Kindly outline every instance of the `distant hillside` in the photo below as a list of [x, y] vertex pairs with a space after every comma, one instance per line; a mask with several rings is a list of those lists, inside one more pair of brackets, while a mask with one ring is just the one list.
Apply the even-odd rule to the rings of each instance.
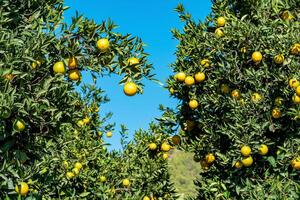
[[196, 195], [196, 190], [193, 182], [199, 174], [201, 170], [201, 168], [200, 164], [195, 162], [193, 159], [193, 153], [189, 153], [177, 150], [174, 150], [171, 155], [169, 161], [169, 167], [171, 176], [171, 180], [174, 182], [175, 186], [179, 194], [182, 194], [182, 197], [186, 197], [190, 196], [192, 197]]

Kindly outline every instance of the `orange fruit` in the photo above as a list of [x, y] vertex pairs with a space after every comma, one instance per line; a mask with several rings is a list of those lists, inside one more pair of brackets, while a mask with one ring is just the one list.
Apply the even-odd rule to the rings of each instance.
[[257, 103], [261, 101], [262, 100], [262, 96], [258, 93], [253, 93], [251, 97], [252, 102]]
[[210, 60], [208, 59], [204, 59], [200, 61], [200, 65], [207, 68], [210, 67]]
[[176, 74], [176, 79], [181, 82], [185, 81], [186, 76], [184, 72], [180, 72]]
[[203, 82], [204, 81], [206, 77], [204, 72], [199, 72], [195, 74], [195, 81], [198, 82]]
[[256, 63], [260, 63], [261, 62], [263, 57], [261, 53], [257, 51], [253, 53], [252, 56], [252, 61]]
[[15, 120], [14, 125], [13, 126], [16, 131], [20, 132], [24, 130], [26, 126], [24, 121], [20, 119], [19, 120]]
[[218, 28], [215, 30], [215, 34], [217, 38], [220, 38], [225, 36], [225, 34], [222, 28]]
[[151, 200], [148, 196], [144, 196], [143, 199], [144, 200]]
[[29, 187], [27, 183], [23, 182], [20, 183], [20, 184], [15, 187], [15, 191], [19, 194], [23, 196], [26, 196], [27, 195], [29, 191]]
[[110, 43], [108, 39], [106, 38], [101, 38], [103, 39], [99, 39], [96, 44], [97, 48], [102, 52], [104, 52], [108, 50], [110, 46]]
[[280, 118], [282, 114], [279, 108], [274, 108], [272, 111], [272, 117], [276, 119]]
[[188, 86], [192, 86], [191, 85], [195, 84], [195, 79], [191, 76], [187, 76], [184, 81], [186, 82], [184, 83]]
[[58, 74], [57, 73], [63, 74], [67, 71], [66, 70], [64, 62], [60, 61], [58, 62], [57, 62], [54, 64], [53, 69], [54, 73]]
[[231, 96], [235, 99], [240, 99], [241, 98], [241, 94], [239, 89], [236, 89], [231, 92]]
[[300, 168], [300, 163], [299, 159], [296, 159], [292, 160], [291, 164], [293, 169], [299, 170]]
[[169, 158], [169, 154], [167, 153], [163, 153], [162, 157], [163, 157], [164, 160], [167, 160]]
[[170, 145], [164, 142], [161, 146], [161, 150], [165, 152], [166, 152], [170, 151], [171, 147]]
[[73, 81], [77, 81], [80, 80], [81, 73], [80, 73], [78, 69], [72, 69], [74, 70], [70, 70], [69, 73], [69, 79]]
[[77, 58], [75, 57], [70, 57], [68, 61], [68, 65], [69, 69], [76, 69], [78, 66]]
[[72, 171], [75, 175], [78, 175], [80, 171], [78, 168], [73, 168]]
[[207, 164], [211, 164], [215, 161], [215, 157], [211, 152], [209, 155], [208, 153], [205, 157], [205, 160]]
[[296, 93], [299, 97], [300, 95], [300, 86], [298, 86], [295, 91], [296, 91]]
[[107, 181], [105, 180], [107, 180], [105, 176], [100, 176], [100, 182], [103, 183]]
[[285, 58], [283, 54], [278, 54], [280, 55], [276, 55], [274, 58], [274, 62], [277, 64], [283, 64]]
[[70, 179], [74, 177], [76, 175], [72, 172], [67, 172], [66, 175], [67, 179]]
[[297, 43], [293, 45], [291, 49], [291, 54], [296, 55], [300, 55], [300, 44], [298, 43]]
[[225, 26], [226, 21], [224, 17], [218, 17], [217, 20], [217, 25], [218, 27], [222, 27]]
[[197, 100], [190, 100], [189, 105], [189, 107], [193, 110], [197, 108], [198, 108], [199, 104]]
[[124, 187], [128, 187], [130, 184], [130, 180], [128, 179], [124, 179], [122, 182], [122, 183]]
[[124, 90], [125, 95], [130, 96], [134, 96], [137, 92], [137, 85], [133, 82], [127, 82], [124, 86], [123, 92]]
[[135, 57], [132, 57], [128, 59], [128, 65], [131, 66], [139, 64], [139, 59]]
[[235, 166], [235, 168], [239, 169], [243, 167], [243, 163], [241, 161], [237, 161], [234, 166]]
[[241, 161], [243, 165], [243, 166], [248, 167], [252, 165], [253, 163], [253, 158], [250, 156], [249, 156], [245, 158]]
[[76, 168], [80, 170], [81, 170], [83, 166], [80, 162], [76, 162], [74, 166]]
[[289, 86], [294, 89], [295, 89], [300, 85], [299, 81], [295, 78], [293, 78], [289, 80]]
[[267, 145], [263, 144], [262, 144], [259, 149], [259, 154], [262, 155], [266, 155], [267, 154], [269, 150]]
[[112, 137], [113, 133], [110, 131], [106, 133], [106, 137], [108, 137], [108, 138]]
[[293, 94], [292, 101], [296, 104], [300, 104], [300, 98], [296, 93], [294, 96]]
[[157, 149], [157, 145], [155, 143], [151, 143], [148, 145], [150, 150], [156, 150]]
[[241, 149], [241, 153], [244, 157], [248, 157], [251, 153], [251, 148], [248, 146], [243, 146]]

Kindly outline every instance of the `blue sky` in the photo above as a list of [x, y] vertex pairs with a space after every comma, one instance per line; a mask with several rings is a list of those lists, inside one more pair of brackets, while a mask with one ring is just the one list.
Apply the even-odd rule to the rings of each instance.
[[[211, 0], [159, 0], [105, 0], [66, 0], [66, 5], [71, 7], [64, 16], [67, 22], [77, 11], [81, 14], [100, 23], [104, 20], [108, 19], [112, 20], [120, 27], [114, 31], [122, 33], [130, 33], [134, 36], [140, 36], [146, 45], [146, 52], [150, 54], [149, 60], [154, 66], [154, 71], [157, 79], [164, 83], [171, 72], [169, 65], [176, 60], [174, 54], [176, 49], [177, 41], [173, 39], [170, 30], [174, 28], [182, 29], [183, 24], [179, 21], [178, 15], [173, 9], [181, 2], [188, 12], [192, 14], [193, 18], [197, 20], [203, 20], [209, 13], [211, 9]], [[123, 87], [118, 84], [120, 77], [116, 76], [111, 77], [104, 78], [99, 81], [99, 86], [105, 90], [111, 101], [100, 108], [102, 113], [113, 112], [112, 122], [116, 122], [116, 128], [112, 138], [105, 140], [112, 144], [110, 149], [120, 149], [120, 137], [118, 132], [120, 124], [124, 124], [129, 128], [129, 132], [132, 137], [134, 130], [141, 128], [147, 129], [149, 122], [160, 115], [158, 108], [159, 104], [174, 107], [177, 101], [169, 97], [168, 91], [161, 86], [153, 82], [145, 81], [144, 95], [137, 95], [133, 97], [128, 97], [123, 94]]]

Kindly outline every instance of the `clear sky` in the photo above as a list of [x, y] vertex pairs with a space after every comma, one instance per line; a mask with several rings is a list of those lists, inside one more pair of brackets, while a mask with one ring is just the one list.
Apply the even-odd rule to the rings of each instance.
[[[146, 52], [150, 54], [149, 61], [153, 63], [156, 76], [163, 84], [167, 78], [171, 73], [170, 64], [176, 60], [174, 54], [176, 49], [177, 41], [173, 39], [170, 30], [173, 28], [181, 29], [183, 25], [174, 9], [181, 2], [188, 12], [192, 14], [193, 18], [197, 20], [202, 20], [208, 15], [211, 10], [211, 0], [114, 0], [66, 0], [66, 5], [71, 7], [65, 14], [65, 20], [69, 21], [71, 17], [75, 15], [75, 10], [81, 14], [100, 23], [104, 20], [108, 19], [112, 20], [120, 27], [114, 31], [122, 33], [130, 33], [134, 36], [139, 36], [146, 44]], [[148, 127], [148, 123], [161, 115], [157, 107], [161, 104], [172, 107], [176, 106], [176, 101], [169, 97], [168, 91], [156, 83], [144, 80], [145, 86], [143, 95], [137, 95], [133, 97], [128, 97], [123, 94], [122, 86], [118, 86], [121, 77], [113, 76], [108, 78], [104, 78], [99, 81], [99, 86], [105, 90], [111, 101], [100, 108], [102, 112], [113, 112], [112, 122], [116, 122], [116, 128], [112, 138], [105, 140], [113, 145], [109, 148], [120, 149], [120, 137], [118, 131], [121, 124], [125, 124], [129, 130], [131, 137], [136, 129]]]

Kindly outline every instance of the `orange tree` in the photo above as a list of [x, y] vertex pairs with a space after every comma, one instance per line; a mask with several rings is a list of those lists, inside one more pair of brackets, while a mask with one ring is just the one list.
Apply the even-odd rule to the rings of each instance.
[[299, 191], [300, 149], [299, 145], [300, 89], [299, 83], [300, 45], [299, 36], [300, 32], [299, 15], [300, 2], [296, 0], [242, 0], [238, 1], [228, 0], [214, 0], [212, 12], [204, 22], [195, 22], [180, 4], [177, 8], [180, 17], [185, 23], [184, 31], [173, 30], [174, 37], [178, 39], [180, 43], [176, 52], [177, 58], [176, 62], [172, 65], [175, 75], [168, 80], [168, 87], [172, 96], [180, 100], [180, 104], [175, 115], [182, 129], [181, 133], [195, 154], [195, 160], [199, 161], [203, 168], [200, 178], [195, 182], [199, 192], [197, 199], [299, 199]]
[[[157, 166], [156, 170], [160, 177], [156, 176], [155, 183], [140, 184], [139, 176], [146, 177], [153, 174], [146, 171], [141, 167], [142, 161], [137, 163], [132, 160], [143, 149], [137, 145], [130, 145], [124, 154], [116, 152], [108, 152], [102, 138], [104, 132], [109, 137], [115, 126], [107, 121], [111, 114], [99, 116], [99, 111], [102, 103], [108, 101], [102, 90], [96, 87], [98, 78], [113, 73], [123, 76], [119, 83], [124, 85], [124, 93], [130, 97], [142, 91], [141, 78], [152, 79], [151, 65], [147, 63], [147, 56], [144, 52], [142, 41], [138, 38], [113, 32], [115, 26], [111, 21], [97, 24], [93, 21], [78, 15], [73, 18], [70, 24], [63, 23], [63, 14], [66, 8], [61, 0], [30, 0], [26, 1], [18, 0], [2, 0], [0, 11], [0, 166], [0, 199], [14, 199], [18, 198], [39, 199], [153, 199], [166, 195], [172, 197], [172, 184], [165, 183], [168, 179], [165, 162], [158, 157], [152, 158], [142, 152], [140, 157], [146, 163], [151, 161], [151, 166]], [[84, 75], [92, 76], [94, 82], [90, 84], [80, 84]], [[132, 170], [135, 166], [139, 166], [137, 170]], [[137, 154], [133, 155], [126, 152]]]

